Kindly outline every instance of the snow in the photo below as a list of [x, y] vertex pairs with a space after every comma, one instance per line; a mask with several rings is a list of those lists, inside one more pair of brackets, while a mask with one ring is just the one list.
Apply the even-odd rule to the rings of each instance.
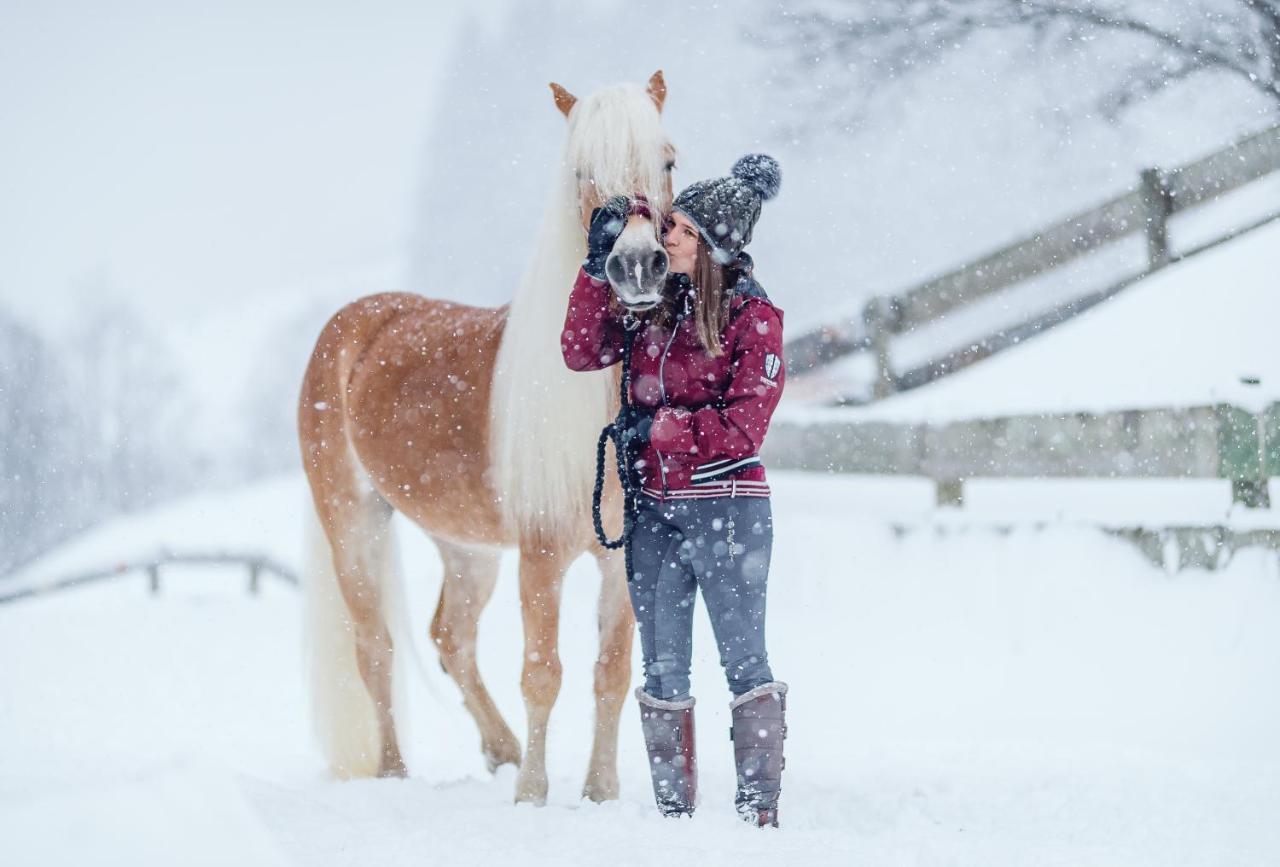
[[[663, 821], [652, 807], [635, 709], [627, 703], [620, 742], [621, 801], [597, 806], [577, 799], [589, 747], [596, 574], [587, 559], [569, 570], [561, 632], [565, 677], [549, 736], [550, 800], [545, 809], [512, 806], [514, 771], [484, 772], [475, 729], [424, 639], [441, 572], [428, 540], [404, 523], [400, 540], [423, 669], [412, 673], [413, 729], [405, 738], [412, 775], [407, 781], [329, 781], [308, 735], [300, 663], [299, 600], [294, 589], [269, 579], [257, 599], [245, 594], [243, 573], [206, 568], [171, 569], [157, 598], [139, 577], [0, 607], [0, 744], [0, 826], [8, 864], [476, 864], [651, 863], [655, 852], [711, 866], [757, 859], [806, 864], [1273, 864], [1280, 856], [1280, 698], [1273, 685], [1280, 654], [1280, 578], [1275, 555], [1246, 550], [1221, 572], [1168, 575], [1148, 567], [1134, 548], [1069, 520], [1116, 489], [1076, 490], [1061, 519], [999, 533], [981, 526], [1017, 505], [1010, 490], [972, 495], [967, 533], [894, 533], [894, 524], [930, 525], [929, 488], [919, 481], [774, 473], [776, 544], [771, 583], [770, 640], [774, 671], [791, 685], [781, 832], [764, 833], [740, 824], [733, 813], [728, 701], [705, 618], [695, 621], [695, 665], [702, 803], [693, 821]], [[306, 485], [294, 476], [230, 493], [211, 494], [113, 522], [63, 547], [13, 579], [24, 583], [160, 548], [256, 548], [298, 565]], [[480, 666], [501, 710], [522, 734], [521, 645], [514, 562], [509, 554], [480, 633]], [[1133, 508], [1156, 507], [1168, 490], [1129, 488]], [[1053, 487], [1035, 491], [1039, 503], [1053, 501]]]
[[[693, 821], [662, 821], [653, 809], [634, 705], [622, 716], [620, 801], [598, 806], [578, 799], [591, 733], [596, 581], [590, 561], [569, 570], [562, 623], [564, 684], [549, 735], [550, 802], [544, 809], [513, 805], [514, 771], [485, 772], [475, 729], [425, 637], [442, 570], [427, 539], [399, 522], [416, 632], [405, 781], [330, 781], [308, 731], [297, 590], [267, 577], [260, 596], [247, 595], [243, 568], [170, 567], [155, 598], [140, 575], [0, 607], [0, 834], [3, 864], [648, 864], [656, 858], [717, 864], [1280, 864], [1280, 693], [1280, 565], [1274, 552], [1245, 549], [1220, 571], [1165, 574], [1100, 526], [1276, 525], [1271, 510], [1233, 510], [1225, 480], [973, 480], [963, 510], [936, 512], [927, 479], [773, 475], [776, 523], [769, 633], [774, 671], [789, 683], [790, 730], [780, 833], [745, 828], [733, 814], [728, 699], [705, 617], [694, 634], [702, 803]], [[360, 13], [266, 10], [242, 2], [193, 24], [180, 12], [54, 9], [11, 15], [2, 42], [0, 101], [19, 122], [0, 145], [10, 218], [0, 218], [0, 304], [60, 348], [102, 309], [133, 308], [183, 388], [175, 402], [212, 482], [252, 473], [245, 450], [263, 466], [295, 465], [293, 396], [316, 331], [341, 302], [378, 289], [405, 288], [479, 304], [508, 301], [534, 233], [476, 231], [511, 201], [538, 205], [564, 131], [544, 84], [561, 80], [579, 94], [664, 67], [672, 89], [664, 123], [681, 149], [676, 186], [716, 176], [747, 150], [777, 154], [789, 180], [750, 248], [794, 335], [876, 295], [913, 285], [1128, 188], [1144, 165], [1175, 166], [1275, 120], [1275, 108], [1239, 84], [1201, 75], [1111, 123], [1072, 110], [1074, 91], [1127, 48], [1107, 45], [1069, 69], [1024, 69], [995, 33], [903, 86], [875, 87], [880, 105], [861, 133], [793, 129], [795, 101], [769, 85], [779, 60], [742, 31], [761, 24], [732, 4], [555, 4], [547, 9], [500, 0], [420, 6], [396, 1]], [[781, 418], [924, 420], [1229, 401], [1256, 408], [1280, 398], [1280, 357], [1272, 351], [1279, 224], [1168, 269], [1075, 321], [934, 386], [863, 409], [812, 410], [795, 401], [817, 378], [793, 379]], [[262, 552], [297, 569], [307, 497], [299, 475], [213, 492], [97, 526], [0, 584], [1, 593], [166, 550]], [[1143, 259], [1137, 237], [899, 342], [898, 363], [922, 361]], [[522, 737], [521, 634], [514, 558], [509, 555], [481, 629], [480, 664], [497, 704]], [[1178, 251], [1275, 210], [1274, 177], [1172, 220], [1169, 236]], [[580, 47], [619, 30], [640, 47], [619, 67]], [[868, 361], [862, 355], [823, 372], [828, 390]]]
[[[1280, 264], [1280, 222], [1276, 222], [1176, 264], [1128, 288], [1109, 301], [1033, 339], [931, 385], [861, 408], [818, 410], [786, 402], [779, 418], [914, 421], [938, 421], [1018, 414], [1199, 406], [1225, 402], [1256, 410], [1280, 399], [1280, 355], [1274, 351], [1276, 322], [1280, 322], [1280, 293], [1276, 293], [1275, 274]], [[804, 393], [829, 395], [864, 359], [851, 359], [792, 382], [793, 399]], [[1262, 379], [1258, 387], [1241, 383], [1243, 377]]]

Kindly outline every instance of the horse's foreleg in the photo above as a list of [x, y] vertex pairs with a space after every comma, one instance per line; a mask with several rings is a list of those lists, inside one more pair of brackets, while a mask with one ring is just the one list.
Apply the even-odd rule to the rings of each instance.
[[618, 798], [617, 750], [619, 720], [631, 677], [630, 667], [633, 642], [634, 617], [626, 585], [625, 560], [622, 552], [601, 552], [597, 557], [602, 577], [598, 611], [599, 653], [595, 666], [594, 681], [596, 704], [595, 734], [591, 758], [582, 795], [596, 802]]
[[440, 601], [431, 628], [431, 636], [437, 647], [446, 672], [454, 679], [463, 693], [464, 705], [476, 721], [482, 740], [482, 749], [491, 772], [504, 763], [519, 764], [521, 756], [519, 743], [499, 711], [481, 679], [476, 660], [476, 645], [478, 621], [494, 590], [500, 563], [500, 552], [496, 550], [466, 548], [435, 539], [444, 563], [444, 576]]
[[524, 653], [522, 687], [528, 718], [528, 731], [525, 754], [517, 778], [515, 797], [517, 802], [545, 804], [547, 790], [547, 778], [545, 760], [547, 726], [552, 707], [560, 690], [562, 669], [558, 651], [558, 629], [561, 599], [561, 589], [566, 557], [564, 551], [550, 551], [533, 546], [527, 549], [522, 546], [520, 562], [520, 591], [524, 636]]

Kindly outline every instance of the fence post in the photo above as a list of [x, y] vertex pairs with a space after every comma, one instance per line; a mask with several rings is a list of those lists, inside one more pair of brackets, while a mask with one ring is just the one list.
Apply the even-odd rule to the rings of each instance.
[[1141, 171], [1141, 186], [1145, 211], [1145, 229], [1148, 249], [1149, 269], [1154, 271], [1168, 264], [1170, 259], [1167, 228], [1167, 221], [1173, 210], [1173, 201], [1162, 172], [1157, 168], [1148, 168]]
[[1265, 418], [1234, 406], [1218, 405], [1218, 436], [1219, 476], [1231, 480], [1232, 502], [1241, 504], [1249, 508], [1270, 508], [1265, 443]]
[[1256, 414], [1255, 418], [1257, 442], [1257, 463], [1256, 476], [1254, 483], [1258, 488], [1252, 495], [1253, 502], [1246, 503], [1253, 507], [1270, 508], [1267, 436], [1266, 428], [1267, 424], [1267, 413], [1263, 411]]
[[1263, 413], [1264, 421], [1265, 450], [1266, 468], [1264, 475], [1267, 478], [1280, 475], [1280, 403], [1271, 403]]
[[937, 507], [946, 508], [962, 508], [964, 504], [964, 480], [960, 478], [948, 478], [935, 480], [935, 502]]
[[158, 595], [160, 590], [160, 566], [159, 562], [150, 562], [146, 568], [151, 596]]
[[255, 560], [251, 560], [248, 565], [249, 569], [249, 592], [253, 595], [259, 595], [260, 575], [262, 566], [261, 561]]
[[877, 295], [866, 304], [863, 311], [863, 317], [868, 337], [868, 344], [875, 359], [876, 377], [873, 386], [873, 395], [875, 399], [882, 399], [891, 395], [897, 390], [891, 367], [889, 352], [890, 325], [889, 318], [889, 299]]

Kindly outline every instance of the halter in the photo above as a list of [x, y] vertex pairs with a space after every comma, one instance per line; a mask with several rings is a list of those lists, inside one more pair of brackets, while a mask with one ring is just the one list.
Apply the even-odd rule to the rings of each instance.
[[630, 205], [627, 216], [637, 215], [653, 221], [652, 210], [646, 197], [642, 195], [637, 195], [630, 200]]
[[[641, 216], [654, 223], [653, 211], [646, 196], [642, 194], [637, 194], [629, 198], [629, 206], [626, 217], [635, 216]], [[583, 234], [587, 235], [586, 221], [580, 197], [578, 203], [579, 225], [583, 227]], [[664, 218], [661, 228], [666, 228], [668, 219]]]

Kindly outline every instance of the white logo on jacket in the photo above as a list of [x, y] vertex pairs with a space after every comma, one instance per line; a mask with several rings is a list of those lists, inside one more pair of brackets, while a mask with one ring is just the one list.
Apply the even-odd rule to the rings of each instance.
[[764, 379], [771, 385], [776, 385], [776, 378], [781, 368], [781, 359], [775, 353], [766, 353], [763, 364], [764, 372]]

